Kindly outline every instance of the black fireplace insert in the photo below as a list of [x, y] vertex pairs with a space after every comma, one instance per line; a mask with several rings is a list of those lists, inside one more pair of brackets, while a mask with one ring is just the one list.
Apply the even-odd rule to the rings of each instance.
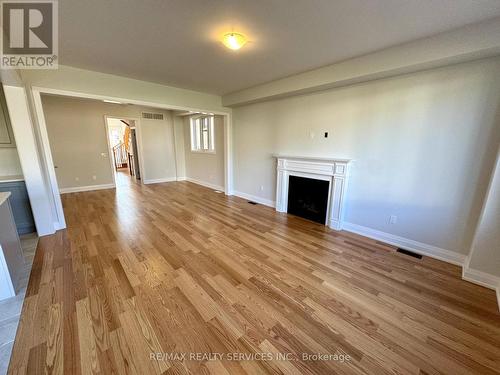
[[328, 203], [329, 187], [329, 181], [307, 178], [296, 176], [289, 176], [288, 201], [288, 207], [287, 212], [294, 215], [323, 224], [326, 224], [326, 219]]

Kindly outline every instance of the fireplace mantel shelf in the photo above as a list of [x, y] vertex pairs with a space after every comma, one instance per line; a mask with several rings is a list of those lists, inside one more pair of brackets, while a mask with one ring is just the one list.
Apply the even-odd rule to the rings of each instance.
[[337, 162], [348, 163], [354, 161], [351, 159], [336, 158], [326, 157], [304, 156], [283, 155], [279, 154], [273, 154], [272, 156], [277, 159], [299, 160], [321, 161], [326, 162]]

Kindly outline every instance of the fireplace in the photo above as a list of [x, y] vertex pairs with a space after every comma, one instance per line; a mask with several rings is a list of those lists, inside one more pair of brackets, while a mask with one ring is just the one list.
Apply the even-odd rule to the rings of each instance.
[[288, 203], [287, 212], [294, 215], [323, 224], [326, 224], [330, 181], [289, 175], [288, 194]]
[[344, 199], [349, 171], [350, 160], [318, 157], [309, 157], [274, 155], [277, 160], [276, 211], [294, 214], [324, 224], [336, 230], [342, 229]]

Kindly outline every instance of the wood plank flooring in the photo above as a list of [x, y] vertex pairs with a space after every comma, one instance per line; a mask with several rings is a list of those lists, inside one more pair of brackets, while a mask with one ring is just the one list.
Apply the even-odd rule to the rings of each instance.
[[418, 259], [397, 253], [393, 247], [345, 232], [338, 233], [323, 226], [290, 216], [260, 205], [254, 206], [237, 197], [228, 197], [188, 182], [174, 182], [144, 186], [133, 184], [116, 189], [62, 195], [69, 229], [40, 239], [23, 308], [9, 369], [10, 374], [38, 373], [73, 374], [425, 374], [500, 374], [500, 318], [494, 292], [461, 280], [461, 268], [428, 258]]

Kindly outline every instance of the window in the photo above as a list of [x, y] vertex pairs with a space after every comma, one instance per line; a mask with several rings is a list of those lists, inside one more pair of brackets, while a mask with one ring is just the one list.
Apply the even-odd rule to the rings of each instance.
[[191, 118], [191, 150], [195, 152], [208, 152], [215, 153], [214, 134], [214, 117], [212, 116], [205, 117]]

